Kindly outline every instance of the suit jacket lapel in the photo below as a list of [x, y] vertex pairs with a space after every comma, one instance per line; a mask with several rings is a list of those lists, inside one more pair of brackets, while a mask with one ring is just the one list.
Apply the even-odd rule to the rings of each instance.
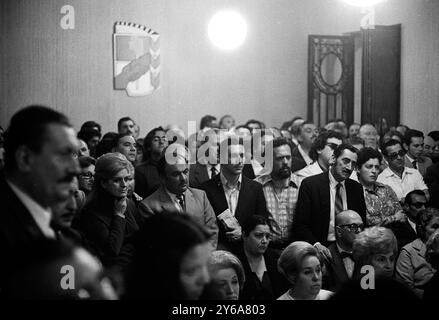
[[163, 210], [166, 211], [175, 211], [176, 209], [176, 207], [173, 201], [170, 197], [165, 188], [163, 186], [159, 189], [160, 191], [158, 195], [158, 199], [160, 203]]
[[245, 210], [249, 208], [243, 208], [244, 204], [248, 203], [248, 196], [250, 193], [250, 189], [249, 184], [247, 180], [243, 175], [242, 177], [241, 184], [238, 199], [237, 205], [235, 211], [235, 217], [239, 220], [243, 214], [244, 209]]

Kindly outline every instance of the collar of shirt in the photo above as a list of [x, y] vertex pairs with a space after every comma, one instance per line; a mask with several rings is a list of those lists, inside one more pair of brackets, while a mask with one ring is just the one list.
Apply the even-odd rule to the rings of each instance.
[[417, 224], [411, 221], [411, 220], [407, 218], [407, 220], [409, 224], [415, 232], [417, 235], [416, 225]]
[[[335, 189], [337, 185], [339, 182], [334, 178], [331, 172], [331, 170], [328, 171], [330, 183], [330, 188]], [[345, 187], [345, 181], [343, 180], [344, 181], [340, 182], [341, 183], [343, 188]]]
[[165, 187], [165, 189], [167, 193], [171, 199], [178, 210], [181, 210], [179, 200], [177, 197], [177, 195], [171, 192]]
[[[385, 177], [396, 177], [399, 179], [400, 179], [398, 175], [395, 173], [388, 167], [389, 168], [384, 169], [382, 173], [381, 174]], [[413, 174], [414, 171], [418, 171], [417, 170], [412, 168], [404, 167], [404, 170], [402, 174], [402, 179], [404, 179], [405, 175], [409, 174]]]
[[364, 190], [369, 193], [376, 194], [377, 194], [377, 190], [382, 188], [386, 188], [385, 185], [382, 184], [378, 182], [375, 182], [373, 185], [373, 189], [368, 189], [363, 186]]
[[223, 173], [222, 171], [220, 174], [220, 179], [223, 186], [225, 188], [230, 190], [231, 189], [235, 189], [240, 190], [241, 185], [242, 181], [242, 174], [240, 174], [238, 179], [237, 184], [236, 186], [231, 185], [226, 178]]
[[302, 148], [300, 144], [298, 146], [298, 150], [300, 154], [301, 154], [307, 165], [310, 165], [312, 163], [312, 159], [309, 156]]
[[218, 171], [216, 172], [220, 172], [220, 164], [213, 165], [208, 163], [207, 166], [208, 170], [211, 170], [212, 167], [216, 167], [214, 168]]
[[350, 251], [350, 252], [343, 249], [337, 244], [339, 243], [336, 243], [337, 248], [339, 252], [340, 253], [345, 252], [351, 254], [352, 254], [352, 251]]
[[416, 159], [413, 159], [412, 156], [411, 158], [407, 152], [406, 155], [405, 155], [410, 162], [410, 163], [414, 163], [412, 162], [416, 160], [418, 162], [420, 162]]
[[34, 200], [17, 186], [10, 181], [7, 180], [7, 182], [10, 187], [30, 213], [31, 215], [42, 232], [47, 238], [56, 238], [55, 232], [50, 226], [52, 216], [52, 212], [50, 208], [44, 208]]
[[[271, 182], [274, 183], [272, 178], [271, 174], [266, 174], [264, 175], [259, 177], [254, 180], [260, 183], [264, 186]], [[291, 186], [297, 189], [298, 187], [298, 178], [295, 174], [291, 173], [288, 183], [288, 186]]]

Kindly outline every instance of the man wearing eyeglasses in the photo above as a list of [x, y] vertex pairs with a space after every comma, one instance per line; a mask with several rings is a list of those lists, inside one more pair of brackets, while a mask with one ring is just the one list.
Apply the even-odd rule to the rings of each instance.
[[389, 167], [383, 170], [383, 172], [378, 176], [377, 181], [378, 182], [389, 185], [395, 192], [398, 198], [403, 203], [406, 195], [411, 191], [416, 189], [424, 191], [425, 195], [429, 200], [429, 193], [427, 185], [425, 184], [422, 176], [418, 170], [413, 168], [409, 168], [405, 166], [405, 161], [404, 159], [405, 153], [400, 142], [396, 140], [392, 139], [383, 145], [382, 151], [385, 158], [388, 163]]
[[352, 278], [354, 267], [354, 262], [352, 254], [352, 246], [356, 235], [364, 229], [363, 222], [359, 214], [352, 210], [347, 210], [338, 214], [335, 218], [335, 228], [336, 242], [328, 246], [332, 257], [331, 263], [327, 264], [327, 275], [324, 279], [324, 287], [329, 290], [334, 291], [338, 290], [344, 282], [351, 278]]
[[420, 211], [424, 210], [428, 205], [427, 199], [424, 192], [420, 190], [413, 190], [406, 195], [403, 207], [404, 212], [408, 218], [403, 221], [396, 221], [389, 223], [386, 227], [390, 228], [396, 236], [398, 243], [398, 248], [400, 249], [409, 243], [415, 240], [418, 236], [416, 228], [416, 223], [417, 217]]
[[348, 144], [341, 144], [335, 150], [329, 171], [313, 176], [304, 179], [299, 189], [299, 194], [296, 209], [296, 214], [293, 221], [291, 235], [293, 241], [305, 241], [311, 243], [316, 247], [326, 260], [331, 260], [331, 254], [327, 247], [336, 240], [335, 233], [335, 217], [341, 212], [349, 209], [357, 212], [365, 224], [366, 218], [366, 208], [363, 190], [362, 186], [357, 182], [349, 178], [356, 166], [357, 158], [357, 149]]
[[332, 158], [334, 150], [342, 143], [343, 138], [341, 133], [332, 131], [327, 131], [322, 133], [316, 138], [312, 144], [309, 155], [314, 162], [299, 171], [295, 172], [301, 182], [304, 178], [322, 173], [323, 172], [327, 172], [329, 169], [330, 162]]

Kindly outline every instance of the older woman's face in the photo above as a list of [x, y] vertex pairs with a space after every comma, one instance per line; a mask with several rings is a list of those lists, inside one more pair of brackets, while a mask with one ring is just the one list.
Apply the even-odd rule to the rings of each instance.
[[371, 264], [374, 268], [375, 274], [375, 276], [383, 276], [390, 277], [393, 275], [396, 257], [393, 251], [390, 251], [386, 253], [381, 253], [373, 255], [371, 260]]
[[302, 299], [315, 299], [319, 292], [321, 288], [322, 282], [322, 271], [320, 262], [316, 256], [306, 256], [302, 262], [300, 271], [297, 276], [294, 285], [294, 291], [297, 292], [299, 297], [302, 297]]
[[223, 269], [219, 269], [211, 274], [211, 280], [210, 291], [212, 299], [219, 300], [238, 300], [240, 288], [239, 281], [236, 271], [232, 268], [227, 268]]
[[207, 268], [207, 263], [210, 252], [210, 247], [208, 243], [204, 243], [196, 246], [187, 252], [183, 257], [180, 268], [180, 279], [183, 290], [185, 294], [185, 298], [191, 300], [195, 300], [199, 298], [203, 291], [204, 287], [209, 281], [209, 274]]
[[117, 198], [120, 198], [127, 197], [128, 193], [128, 187], [132, 178], [132, 177], [131, 173], [126, 169], [122, 169], [124, 170], [119, 171], [115, 176], [107, 180], [102, 182], [102, 188], [108, 192], [108, 193]]
[[438, 228], [439, 230], [439, 217], [435, 216], [430, 221], [426, 226], [425, 229], [425, 239], [428, 239]]
[[247, 236], [243, 234], [243, 239], [244, 247], [246, 251], [253, 255], [257, 256], [259, 255], [263, 255], [267, 249], [270, 241], [271, 236], [270, 229], [268, 225], [257, 225]]
[[367, 161], [358, 169], [360, 177], [360, 181], [364, 184], [369, 185], [375, 183], [377, 179], [379, 173], [380, 165], [379, 160], [376, 158], [372, 159], [370, 159]]

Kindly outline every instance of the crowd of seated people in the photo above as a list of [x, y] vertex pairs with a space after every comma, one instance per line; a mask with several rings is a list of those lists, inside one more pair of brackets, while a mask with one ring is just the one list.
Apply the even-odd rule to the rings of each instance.
[[[85, 120], [77, 133], [66, 115], [47, 107], [34, 105], [19, 110], [11, 119], [6, 129], [0, 131], [0, 200], [2, 204], [0, 231], [0, 248], [4, 259], [0, 266], [0, 298], [5, 299], [248, 300], [319, 300], [374, 299], [363, 286], [377, 286], [377, 296], [384, 298], [391, 296], [403, 299], [437, 299], [439, 210], [439, 131], [424, 132], [402, 125], [384, 130], [370, 123], [347, 123], [342, 119], [329, 120], [322, 128], [306, 118], [296, 117], [278, 127], [267, 127], [261, 120], [251, 119], [238, 126], [232, 115], [204, 116], [196, 133], [186, 137], [183, 131], [174, 125], [158, 124], [143, 137], [135, 120], [127, 116], [115, 122], [115, 131], [103, 132], [100, 123]], [[72, 290], [67, 266], [74, 268], [78, 283]]]

